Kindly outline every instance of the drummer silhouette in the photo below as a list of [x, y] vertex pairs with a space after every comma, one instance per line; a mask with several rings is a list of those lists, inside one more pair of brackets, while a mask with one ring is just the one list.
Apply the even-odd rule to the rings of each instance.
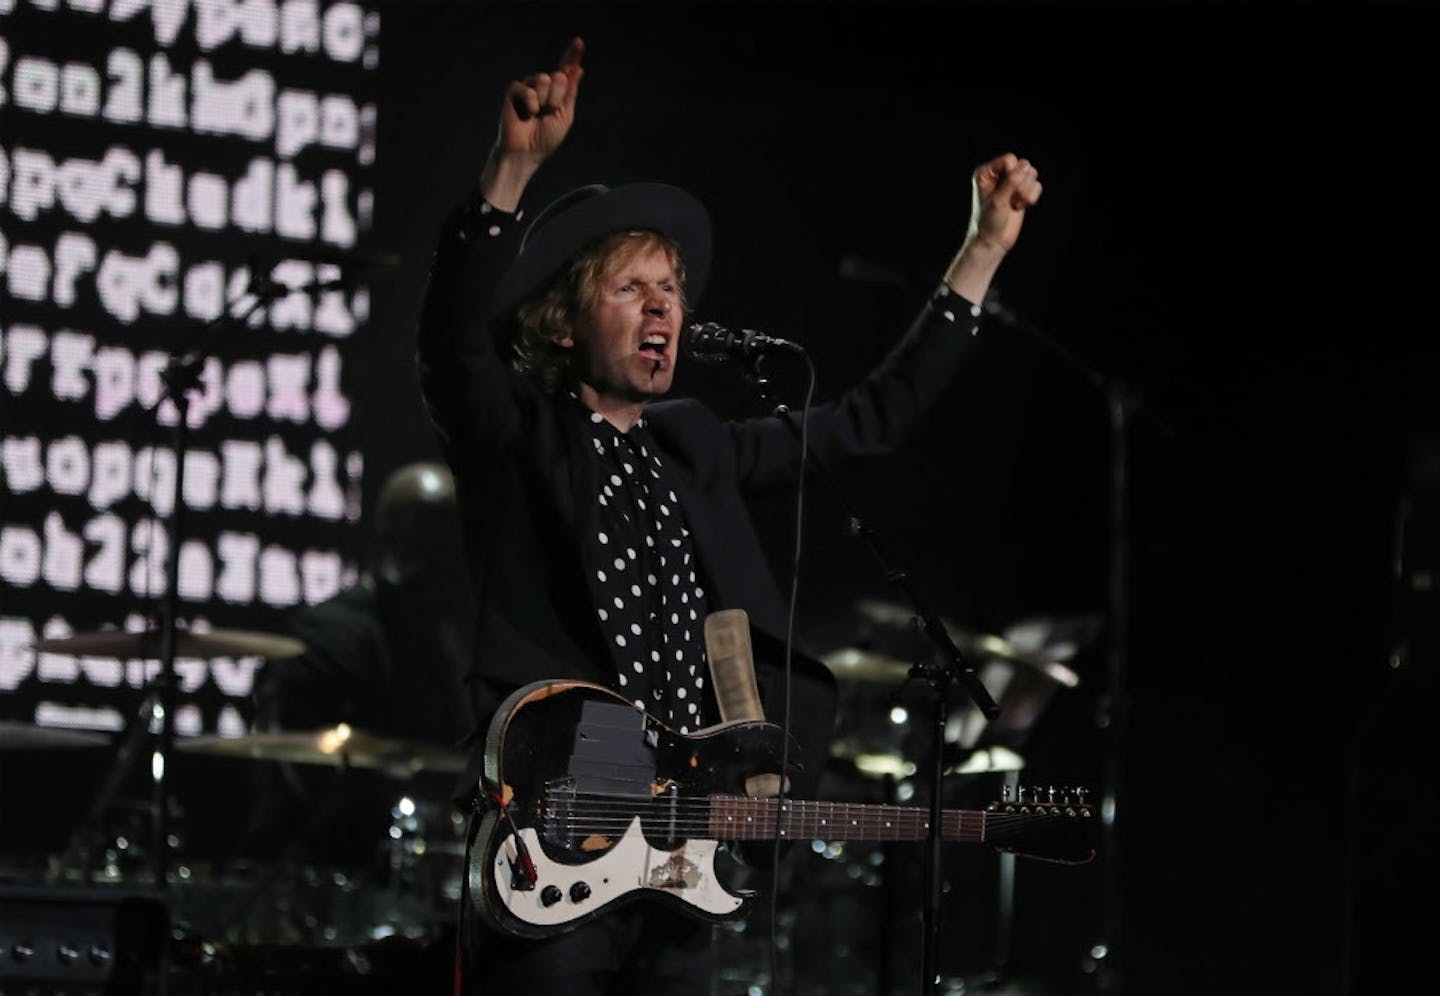
[[[400, 467], [387, 478], [379, 494], [374, 522], [374, 552], [360, 581], [326, 601], [301, 610], [290, 620], [290, 632], [306, 644], [302, 655], [266, 663], [255, 684], [255, 731], [321, 732], [345, 723], [351, 730], [417, 747], [453, 749], [458, 762], [464, 755], [460, 744], [474, 729], [475, 715], [464, 679], [470, 665], [473, 611], [461, 548], [453, 477], [441, 463], [419, 462]], [[299, 813], [315, 814], [328, 797], [337, 810], [302, 845], [309, 861], [364, 861], [384, 839], [391, 807], [407, 787], [396, 783], [395, 773], [352, 772], [343, 774], [336, 801], [321, 772], [308, 765], [279, 765], [283, 776], [261, 775], [262, 798], [239, 846], [244, 852], [267, 856], [295, 847]], [[430, 775], [429, 794], [444, 800], [453, 782], [453, 773]]]

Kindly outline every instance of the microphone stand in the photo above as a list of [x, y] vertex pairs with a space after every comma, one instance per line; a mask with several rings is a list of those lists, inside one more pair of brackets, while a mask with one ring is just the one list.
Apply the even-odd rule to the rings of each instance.
[[1118, 996], [1124, 992], [1123, 899], [1120, 883], [1121, 860], [1117, 823], [1124, 796], [1124, 757], [1129, 738], [1130, 704], [1127, 690], [1131, 625], [1130, 436], [1134, 414], [1143, 414], [1167, 437], [1174, 438], [1178, 432], [1143, 401], [1133, 385], [1094, 366], [1032, 322], [1009, 309], [992, 295], [981, 305], [986, 313], [1009, 327], [1019, 329], [1082, 374], [1088, 384], [1106, 399], [1109, 426], [1108, 519], [1110, 531], [1107, 596], [1111, 635], [1106, 674], [1106, 691], [1096, 709], [1095, 724], [1105, 735], [1101, 816], [1101, 845], [1105, 857], [1102, 874], [1102, 936], [1088, 951], [1101, 989]]
[[[952, 683], [959, 685], [988, 721], [998, 717], [1000, 709], [981, 682], [970, 659], [959, 649], [906, 568], [891, 565], [873, 529], [862, 519], [825, 463], [807, 453], [829, 492], [846, 514], [848, 531], [864, 545], [876, 563], [884, 580], [902, 591], [913, 608], [915, 629], [927, 637], [939, 653], [916, 660], [909, 675], [928, 683], [935, 701], [930, 776], [930, 793], [925, 856], [926, 891], [924, 896], [921, 983], [921, 996], [932, 996], [938, 991], [941, 905], [943, 889], [941, 835], [944, 764], [944, 740]], [[799, 439], [801, 434], [787, 406], [775, 400], [760, 367], [763, 352], [746, 354], [747, 377], [763, 402], [773, 406], [773, 414]]]

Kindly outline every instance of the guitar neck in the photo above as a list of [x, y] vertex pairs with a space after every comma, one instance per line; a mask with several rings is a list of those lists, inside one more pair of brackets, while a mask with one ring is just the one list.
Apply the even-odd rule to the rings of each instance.
[[[922, 841], [929, 835], [929, 810], [915, 807], [794, 800], [786, 798], [779, 816], [778, 836], [782, 839], [821, 839], [859, 841]], [[777, 835], [777, 800], [718, 795], [709, 797], [709, 835], [715, 839], [744, 840], [774, 839]], [[978, 843], [985, 840], [986, 813], [982, 811], [943, 810], [940, 835], [944, 841]]]

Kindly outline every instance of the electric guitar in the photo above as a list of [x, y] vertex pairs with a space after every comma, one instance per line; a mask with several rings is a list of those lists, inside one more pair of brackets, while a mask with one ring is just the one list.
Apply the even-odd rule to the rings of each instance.
[[[729, 888], [716, 876], [715, 859], [720, 841], [792, 839], [923, 841], [929, 833], [928, 808], [755, 798], [744, 795], [747, 777], [780, 771], [782, 730], [764, 721], [731, 721], [686, 735], [675, 731], [607, 688], [575, 680], [529, 684], [508, 697], [492, 722], [486, 743], [484, 784], [489, 803], [470, 846], [467, 869], [470, 905], [490, 927], [520, 937], [543, 937], [565, 932], [632, 899], [655, 899], [700, 918], [719, 922], [744, 916], [757, 893]], [[1093, 859], [1094, 811], [1084, 800], [1039, 801], [999, 802], [982, 811], [945, 810], [941, 828], [944, 841], [988, 844], [999, 849], [1065, 863], [1083, 863]]]

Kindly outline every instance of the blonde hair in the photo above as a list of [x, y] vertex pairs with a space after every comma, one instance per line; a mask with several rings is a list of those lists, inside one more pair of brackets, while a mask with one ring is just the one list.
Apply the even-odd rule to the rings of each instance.
[[576, 255], [539, 295], [521, 306], [516, 317], [518, 331], [514, 343], [512, 364], [516, 369], [533, 377], [548, 394], [570, 386], [573, 349], [560, 345], [564, 339], [574, 339], [577, 329], [587, 314], [600, 303], [606, 279], [641, 253], [659, 249], [666, 252], [680, 288], [680, 308], [684, 307], [684, 269], [677, 244], [660, 233], [649, 230], [629, 230], [613, 233], [593, 243]]

